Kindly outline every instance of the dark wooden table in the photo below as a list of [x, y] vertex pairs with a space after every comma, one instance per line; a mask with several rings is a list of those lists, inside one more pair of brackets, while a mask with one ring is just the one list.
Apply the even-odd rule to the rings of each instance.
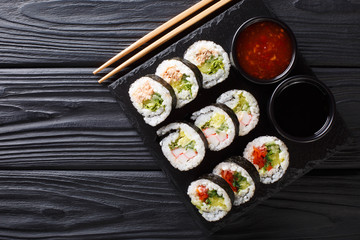
[[[174, 189], [158, 166], [108, 90], [107, 86], [97, 84], [98, 77], [91, 74], [93, 70], [122, 49], [172, 17], [194, 4], [197, 0], [178, 0], [174, 1], [156, 0], [84, 0], [80, 1], [36, 0], [0, 0], [0, 239], [199, 239], [205, 237], [191, 218], [183, 203], [179, 201]], [[360, 2], [356, 0], [293, 0], [264, 0], [267, 6], [293, 29], [297, 38], [300, 51], [319, 79], [329, 86], [335, 97], [338, 110], [353, 135], [353, 141], [318, 167], [252, 210], [241, 219], [213, 235], [210, 239], [360, 239], [360, 24]], [[138, 65], [141, 61], [128, 68], [125, 72]]]

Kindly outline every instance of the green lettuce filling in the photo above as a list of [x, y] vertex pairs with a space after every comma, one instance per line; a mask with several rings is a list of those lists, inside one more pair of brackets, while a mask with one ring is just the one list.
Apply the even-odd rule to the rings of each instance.
[[219, 206], [225, 208], [226, 208], [225, 204], [224, 203], [224, 198], [221, 196], [219, 196], [216, 190], [209, 190], [207, 194], [208, 194], [208, 198], [205, 201], [206, 204], [214, 206]]
[[239, 100], [237, 104], [232, 110], [236, 113], [241, 112], [239, 111], [244, 111], [248, 112], [250, 110], [250, 106], [248, 102], [245, 97], [244, 95], [243, 97], [243, 93], [240, 93], [238, 97], [239, 97]]
[[162, 107], [163, 100], [160, 94], [156, 93], [153, 93], [150, 99], [143, 101], [143, 108], [150, 110], [153, 112], [155, 112], [160, 108]]
[[[199, 208], [200, 213], [207, 212], [208, 212], [211, 207], [218, 207], [225, 210], [227, 208], [224, 197], [219, 195], [218, 194], [216, 190], [209, 190], [207, 193], [208, 197], [204, 200], [206, 201], [197, 200], [199, 201], [192, 201], [192, 203], [198, 210]], [[203, 203], [207, 204], [204, 207]]]
[[227, 131], [229, 128], [228, 124], [226, 123], [226, 119], [224, 115], [222, 114], [216, 113], [211, 117], [212, 118], [208, 121], [202, 126], [201, 127], [202, 130], [208, 128], [214, 128], [218, 134], [223, 131]]
[[233, 186], [237, 188], [239, 192], [240, 191], [243, 190], [250, 186], [250, 183], [248, 182], [246, 177], [242, 176], [239, 172], [235, 172], [233, 175]]
[[172, 141], [169, 145], [170, 150], [173, 150], [179, 148], [183, 148], [187, 150], [190, 149], [192, 149], [196, 151], [195, 147], [196, 141], [189, 138], [185, 135], [184, 131], [181, 130], [178, 137], [175, 141]]
[[171, 86], [175, 89], [176, 89], [178, 93], [182, 92], [183, 91], [189, 91], [190, 93], [190, 97], [192, 96], [192, 92], [191, 87], [192, 89], [192, 83], [186, 79], [190, 76], [186, 74], [183, 74], [181, 79], [179, 81], [175, 81], [171, 83]]
[[220, 69], [224, 69], [224, 66], [223, 59], [221, 56], [217, 57], [215, 57], [212, 55], [209, 59], [205, 60], [205, 61], [202, 65], [198, 66], [199, 69], [202, 73], [210, 75], [214, 74]]
[[262, 169], [264, 172], [270, 166], [274, 167], [275, 166], [281, 163], [283, 159], [280, 159], [280, 151], [281, 153], [280, 147], [279, 145], [273, 142], [271, 143], [265, 144], [267, 151], [267, 153], [265, 157], [265, 163], [263, 168]]

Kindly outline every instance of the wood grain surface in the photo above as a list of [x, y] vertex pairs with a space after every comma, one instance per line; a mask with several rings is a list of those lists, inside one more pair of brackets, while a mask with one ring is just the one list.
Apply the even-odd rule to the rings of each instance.
[[[1, 63], [5, 66], [17, 67], [22, 66], [31, 67], [35, 65], [40, 67], [97, 67], [139, 38], [159, 26], [164, 22], [197, 2], [196, 0], [157, 1], [141, 0], [112, 0], [81, 1], [73, 0], [68, 1], [48, 0], [35, 1], [31, 0], [2, 0], [0, 11], [0, 55]], [[310, 65], [317, 66], [359, 66], [360, 41], [353, 41], [359, 39], [360, 29], [360, 7], [356, 1], [340, 0], [325, 0], [321, 1], [305, 0], [286, 1], [282, 0], [265, 0], [266, 5], [281, 19], [287, 22], [294, 31], [299, 43], [299, 48]]]
[[195, 3], [195, 0], [0, 0], [0, 239], [231, 239], [297, 239], [360, 240], [360, 112], [360, 2], [356, 0], [263, 0], [268, 7], [291, 27], [296, 35], [300, 51], [319, 79], [329, 86], [335, 97], [338, 110], [353, 136], [352, 142], [321, 165], [238, 220], [212, 236], [207, 237], [199, 230], [163, 173], [159, 169], [150, 153], [117, 104], [105, 85], [97, 84], [98, 77], [91, 74], [94, 69], [139, 38]]
[[[0, 171], [0, 194], [1, 204], [0, 235], [1, 239], [135, 239], [199, 239], [205, 237], [192, 220], [185, 207], [160, 171], [133, 172], [105, 171], [80, 171]], [[360, 221], [360, 207], [358, 190], [360, 186], [359, 172], [354, 171], [344, 176], [336, 174], [329, 176], [305, 176], [260, 205], [240, 219], [215, 234], [211, 239], [356, 239], [359, 233], [352, 223]]]

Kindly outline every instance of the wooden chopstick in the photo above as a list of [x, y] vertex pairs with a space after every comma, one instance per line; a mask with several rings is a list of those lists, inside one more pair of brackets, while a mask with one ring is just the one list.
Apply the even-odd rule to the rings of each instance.
[[143, 37], [116, 55], [97, 69], [92, 74], [96, 74], [102, 70], [115, 62], [131, 52], [142, 45], [161, 33], [175, 24], [186, 18], [210, 3], [215, 0], [202, 0], [193, 6], [184, 11], [160, 26]]
[[161, 45], [175, 36], [190, 26], [194, 24], [207, 16], [222, 7], [228, 3], [232, 1], [233, 0], [222, 0], [211, 6], [205, 10], [184, 23], [165, 35], [142, 50], [113, 70], [106, 75], [97, 82], [101, 83], [107, 79], [139, 59], [144, 56], [151, 51]]

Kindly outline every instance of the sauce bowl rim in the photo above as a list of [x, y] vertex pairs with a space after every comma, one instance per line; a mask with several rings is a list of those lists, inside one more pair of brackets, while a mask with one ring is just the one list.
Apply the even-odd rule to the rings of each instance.
[[[280, 81], [286, 78], [293, 69], [296, 63], [298, 57], [297, 48], [297, 42], [294, 34], [288, 25], [280, 20], [273, 17], [257, 16], [249, 19], [242, 23], [235, 33], [231, 43], [231, 51], [230, 55], [232, 64], [241, 74], [244, 77], [248, 80], [254, 83], [261, 84], [272, 84]], [[275, 77], [271, 79], [267, 79], [263, 80], [251, 76], [244, 71], [240, 65], [237, 60], [236, 53], [236, 44], [239, 34], [249, 26], [255, 23], [260, 22], [265, 22], [270, 21], [275, 23], [283, 27], [288, 34], [291, 40], [293, 48], [292, 57], [290, 62], [287, 68], [281, 73]]]
[[[273, 125], [279, 134], [289, 140], [300, 143], [307, 143], [316, 141], [323, 137], [328, 133], [332, 126], [334, 121], [336, 110], [336, 105], [334, 97], [332, 93], [328, 87], [322, 82], [314, 77], [305, 75], [297, 75], [286, 79], [276, 87], [271, 96], [269, 101], [268, 110], [268, 115]], [[274, 110], [274, 103], [275, 99], [285, 88], [297, 83], [301, 83], [304, 82], [308, 83], [316, 87], [321, 91], [325, 93], [327, 101], [329, 108], [329, 112], [326, 120], [320, 129], [310, 136], [306, 137], [300, 137], [294, 136], [285, 132], [279, 125], [276, 120]]]

